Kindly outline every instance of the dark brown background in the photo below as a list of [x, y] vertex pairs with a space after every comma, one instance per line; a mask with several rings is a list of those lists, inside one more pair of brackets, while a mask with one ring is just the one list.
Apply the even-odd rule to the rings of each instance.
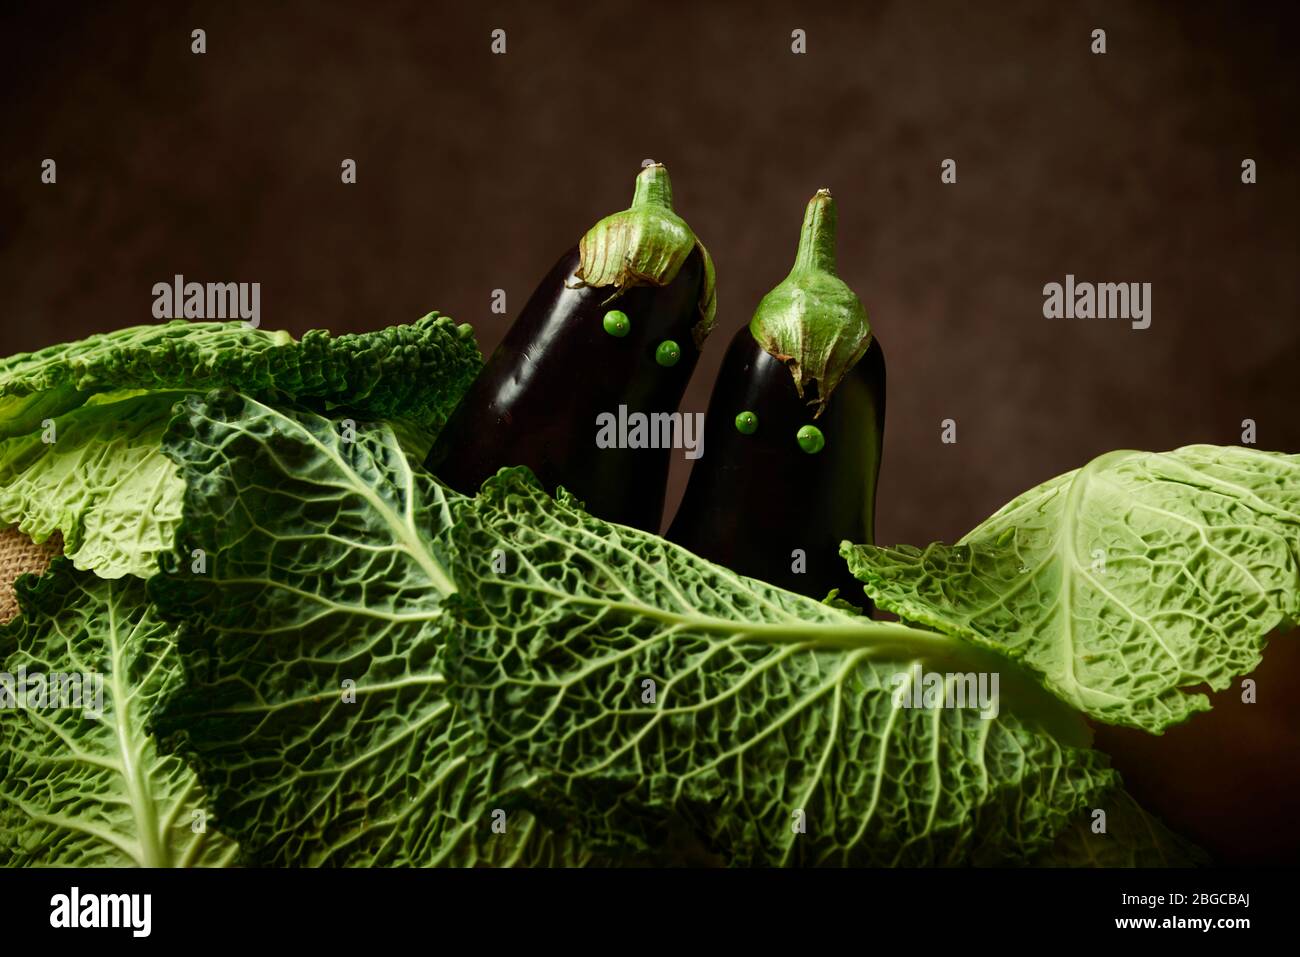
[[[1109, 449], [1239, 442], [1242, 418], [1257, 420], [1261, 447], [1300, 452], [1295, 402], [1299, 347], [1296, 18], [1266, 4], [930, 3], [716, 5], [647, 3], [476, 5], [470, 4], [6, 5], [0, 15], [0, 96], [4, 96], [0, 192], [0, 326], [4, 355], [151, 319], [152, 284], [180, 272], [193, 281], [260, 281], [263, 327], [362, 332], [438, 310], [473, 323], [486, 352], [553, 262], [597, 218], [625, 205], [643, 157], [669, 165], [679, 209], [713, 252], [719, 275], [719, 328], [685, 403], [702, 412], [725, 343], [790, 265], [803, 204], [816, 187], [831, 186], [840, 204], [840, 273], [859, 292], [888, 355], [890, 395], [877, 539], [884, 542], [952, 539], [1021, 490]], [[1278, 639], [1259, 673], [1262, 703], [1249, 709], [1222, 695], [1215, 711], [1159, 739], [1108, 732], [1102, 737], [1136, 792], [1228, 860], [1286, 860], [1300, 850], [1297, 825], [1284, 814], [1299, 778], [1295, 708], [1300, 662], [1293, 639]], [[1153, 327], [1138, 333], [1122, 322], [1043, 320], [1041, 287], [1070, 273], [1083, 280], [1153, 282]], [[489, 31], [508, 30], [508, 55], [489, 55]], [[507, 289], [510, 316], [489, 313], [490, 291]], [[40, 185], [40, 160], [58, 160], [58, 185]], [[940, 185], [939, 162], [958, 160], [958, 185]], [[939, 421], [957, 419], [959, 443], [941, 445]], [[808, 55], [789, 53], [792, 28], [808, 31]], [[358, 185], [339, 183], [342, 158], [358, 161]], [[1108, 54], [1089, 53], [1092, 28], [1108, 30]], [[1259, 184], [1240, 184], [1242, 158], [1258, 161]], [[207, 29], [208, 54], [190, 54], [192, 28]], [[686, 471], [677, 463], [668, 505], [674, 507]]]

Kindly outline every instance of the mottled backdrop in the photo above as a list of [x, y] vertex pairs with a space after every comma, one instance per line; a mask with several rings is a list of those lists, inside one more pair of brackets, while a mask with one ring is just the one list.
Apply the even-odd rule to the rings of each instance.
[[[172, 277], [261, 282], [264, 327], [361, 332], [438, 310], [473, 323], [488, 351], [551, 264], [596, 218], [625, 205], [642, 158], [669, 165], [679, 209], [713, 252], [719, 275], [719, 327], [686, 401], [701, 412], [726, 342], [790, 265], [804, 200], [818, 187], [831, 186], [840, 204], [840, 273], [861, 295], [888, 357], [890, 397], [877, 538], [883, 542], [952, 539], [1019, 491], [1108, 449], [1239, 442], [1242, 418], [1256, 419], [1261, 447], [1299, 452], [1300, 312], [1296, 16], [1263, 3], [1017, 3], [709, 4], [705, 3], [518, 4], [6, 4], [0, 12], [0, 274], [4, 355], [151, 319], [152, 283]], [[1231, 860], [1271, 859], [1300, 850], [1297, 826], [1272, 808], [1298, 782], [1295, 732], [1300, 654], [1279, 640], [1260, 671], [1262, 703], [1249, 709], [1222, 695], [1217, 711], [1158, 739], [1110, 733], [1105, 739], [1138, 794]], [[1072, 273], [1081, 279], [1153, 283], [1153, 325], [1140, 333], [1119, 322], [1051, 322], [1042, 317], [1042, 286]], [[490, 291], [507, 290], [510, 316], [490, 314]], [[508, 54], [490, 55], [489, 31], [507, 29]], [[40, 184], [40, 161], [57, 159], [58, 185]], [[939, 183], [942, 159], [958, 161], [957, 185]], [[941, 419], [957, 420], [958, 443], [939, 443]], [[790, 31], [807, 30], [808, 54], [791, 55]], [[358, 184], [340, 184], [342, 159], [357, 160]], [[206, 29], [208, 53], [190, 53], [190, 30]], [[1241, 161], [1257, 160], [1258, 185], [1240, 183]], [[1108, 53], [1090, 53], [1090, 31], [1106, 29]], [[678, 461], [668, 504], [675, 506], [686, 472]]]

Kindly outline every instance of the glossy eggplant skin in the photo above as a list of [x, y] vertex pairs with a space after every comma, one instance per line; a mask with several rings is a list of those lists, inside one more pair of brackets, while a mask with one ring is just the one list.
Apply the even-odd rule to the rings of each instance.
[[[691, 331], [700, 318], [699, 303], [705, 271], [699, 247], [693, 249], [672, 281], [665, 286], [634, 285], [606, 304], [614, 289], [582, 287], [574, 275], [581, 260], [576, 245], [558, 261], [536, 290], [455, 411], [428, 456], [425, 464], [444, 482], [467, 495], [476, 493], [483, 482], [504, 466], [527, 465], [551, 493], [561, 485], [577, 496], [591, 513], [606, 520], [658, 532], [672, 450], [597, 447], [598, 417], [602, 412], [618, 416], [621, 404], [631, 413], [675, 413], [699, 356]], [[611, 334], [602, 326], [606, 312], [617, 309], [628, 315], [631, 328], [623, 338]], [[680, 360], [667, 368], [656, 361], [656, 348], [666, 339], [680, 347]]]
[[[881, 460], [885, 413], [885, 362], [879, 342], [875, 339], [832, 394], [821, 416], [814, 420], [812, 408], [798, 396], [792, 376], [783, 363], [761, 348], [747, 327], [740, 330], [728, 348], [706, 412], [704, 455], [693, 464], [686, 491], [666, 537], [699, 555], [738, 572], [820, 600], [837, 587], [841, 597], [860, 607], [868, 605], [860, 584], [850, 574], [838, 551], [841, 541], [874, 542], [875, 493]], [[799, 428], [815, 424], [825, 437], [825, 446], [816, 454], [805, 453], [795, 438]], [[735, 426], [736, 414], [747, 410], [756, 414], [758, 426], [754, 434], [742, 434]], [[794, 572], [794, 549], [806, 552], [806, 571]]]

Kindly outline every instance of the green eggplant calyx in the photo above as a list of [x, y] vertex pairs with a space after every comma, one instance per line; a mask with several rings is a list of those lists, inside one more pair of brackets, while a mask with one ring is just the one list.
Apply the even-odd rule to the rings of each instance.
[[636, 180], [633, 202], [629, 208], [605, 217], [588, 230], [579, 243], [580, 263], [574, 275], [581, 286], [615, 288], [604, 304], [612, 302], [627, 289], [639, 285], [667, 286], [673, 281], [692, 252], [698, 247], [703, 261], [704, 275], [698, 299], [699, 318], [692, 328], [692, 339], [698, 350], [712, 329], [716, 312], [716, 276], [710, 256], [688, 225], [673, 211], [671, 182], [666, 168], [661, 163], [644, 166]]
[[819, 189], [807, 206], [794, 265], [787, 277], [761, 300], [750, 323], [749, 330], [761, 347], [789, 367], [799, 396], [814, 407], [814, 418], [820, 416], [836, 387], [868, 350], [873, 336], [863, 305], [850, 288], [836, 275], [835, 258], [836, 209], [829, 190]]

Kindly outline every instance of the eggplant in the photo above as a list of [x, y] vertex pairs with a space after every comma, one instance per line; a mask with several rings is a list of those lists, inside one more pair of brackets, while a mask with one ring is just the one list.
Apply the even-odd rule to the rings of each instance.
[[610, 521], [658, 532], [671, 454], [670, 448], [600, 447], [600, 423], [641, 414], [676, 412], [716, 313], [715, 275], [709, 254], [686, 223], [673, 212], [670, 180], [663, 164], [646, 165], [637, 177], [631, 207], [599, 221], [549, 271], [457, 407], [426, 458], [426, 466], [445, 483], [466, 494], [476, 493], [483, 481], [505, 466], [527, 465], [550, 492], [561, 485], [580, 499], [591, 513]]
[[881, 461], [885, 418], [885, 360], [859, 299], [835, 273], [835, 206], [829, 190], [819, 190], [807, 206], [794, 266], [787, 278], [762, 299], [749, 325], [738, 332], [727, 351], [705, 415], [704, 456], [695, 461], [667, 538], [737, 572], [822, 600], [833, 590], [861, 605], [862, 590], [839, 555], [840, 542], [873, 543], [876, 488]]

